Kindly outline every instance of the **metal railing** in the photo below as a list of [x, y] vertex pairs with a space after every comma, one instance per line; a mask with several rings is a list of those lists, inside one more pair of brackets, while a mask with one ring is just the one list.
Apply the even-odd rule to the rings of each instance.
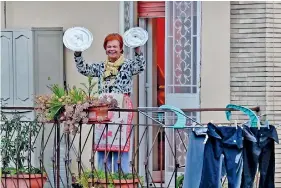
[[[119, 109], [114, 111], [130, 111], [140, 116], [142, 115], [151, 120], [151, 123], [143, 124], [110, 123], [98, 124], [77, 124], [78, 132], [70, 133], [64, 131], [64, 123], [57, 120], [53, 122], [45, 123], [41, 123], [34, 120], [23, 120], [18, 116], [23, 114], [16, 110], [35, 110], [32, 108], [21, 108], [3, 107], [2, 109], [11, 110], [1, 113], [1, 157], [1, 169], [1, 186], [4, 188], [29, 188], [49, 187], [54, 188], [87, 187], [121, 187], [121, 185], [128, 187], [180, 187], [180, 178], [184, 172], [185, 162], [185, 157], [188, 145], [188, 136], [191, 126], [183, 128], [178, 128], [170, 129], [173, 122], [173, 116], [165, 122], [159, 118], [159, 114], [166, 111], [160, 112], [152, 108], [142, 109]], [[155, 181], [155, 162], [160, 176], [158, 182]], [[199, 110], [193, 109], [189, 110], [187, 108], [184, 112], [204, 111], [204, 109]], [[223, 111], [227, 109], [214, 109], [211, 111]], [[252, 110], [259, 111], [258, 107]], [[191, 125], [192, 121], [186, 122]], [[205, 109], [207, 112], [211, 109]], [[165, 147], [162, 145], [165, 141]]]

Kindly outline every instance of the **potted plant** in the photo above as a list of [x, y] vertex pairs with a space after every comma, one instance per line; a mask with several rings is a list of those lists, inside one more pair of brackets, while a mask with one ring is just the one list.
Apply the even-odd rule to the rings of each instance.
[[112, 188], [137, 188], [139, 184], [142, 184], [143, 180], [142, 181], [143, 177], [137, 177], [137, 175], [134, 175], [130, 173], [125, 174], [116, 172], [115, 173], [107, 172], [107, 182], [106, 179], [106, 175], [104, 171], [102, 170], [93, 171], [89, 170], [85, 170], [80, 176], [75, 178], [76, 180], [76, 185], [78, 188], [77, 184], [80, 185], [80, 188], [86, 188], [94, 186], [96, 188], [103, 188], [107, 187]]
[[89, 115], [88, 115], [90, 123], [91, 122], [96, 122], [94, 121], [100, 122], [104, 122], [109, 121], [108, 112], [109, 109], [112, 108], [116, 108], [118, 105], [117, 100], [112, 97], [114, 96], [110, 95], [106, 95], [106, 94], [102, 96], [98, 99], [99, 100], [93, 101], [92, 105], [88, 108]]
[[28, 162], [28, 154], [30, 154], [34, 151], [35, 147], [29, 143], [33, 143], [34, 139], [38, 134], [40, 130], [40, 127], [37, 121], [26, 122], [22, 122], [22, 116], [16, 113], [10, 118], [7, 118], [4, 113], [1, 112], [1, 132], [2, 136], [0, 144], [1, 154], [2, 158], [1, 163], [2, 167], [1, 171], [2, 183], [5, 187], [10, 188], [20, 187], [21, 188], [43, 188], [43, 186], [46, 181], [46, 177], [45, 173], [42, 169], [36, 168], [29, 163]]
[[74, 135], [78, 130], [77, 124], [82, 123], [95, 122], [99, 122], [101, 123], [107, 120], [108, 112], [108, 108], [114, 108], [118, 106], [117, 100], [113, 98], [110, 94], [101, 96], [97, 96], [98, 91], [94, 89], [96, 82], [93, 82], [93, 78], [88, 77], [88, 84], [82, 83], [84, 89], [74, 86], [65, 91], [63, 87], [60, 87], [56, 84], [49, 87], [52, 93], [51, 95], [44, 95], [36, 96], [36, 101], [35, 101], [37, 105], [36, 110], [40, 121], [45, 122], [51, 121], [56, 119], [64, 122], [64, 131], [68, 133], [72, 132]]

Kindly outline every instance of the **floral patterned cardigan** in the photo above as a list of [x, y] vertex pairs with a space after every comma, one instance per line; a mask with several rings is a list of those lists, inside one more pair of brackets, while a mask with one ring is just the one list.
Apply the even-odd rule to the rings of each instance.
[[74, 57], [79, 74], [80, 73], [86, 76], [97, 77], [98, 77], [98, 81], [99, 91], [101, 93], [121, 93], [130, 95], [132, 92], [133, 76], [138, 74], [145, 70], [146, 64], [146, 62], [142, 53], [139, 54], [135, 53], [135, 60], [125, 59], [123, 64], [120, 68], [118, 73], [114, 79], [114, 83], [110, 85], [110, 79], [103, 80], [103, 74], [105, 70], [105, 61], [90, 64], [86, 63], [81, 55], [81, 53], [79, 54], [74, 53]]

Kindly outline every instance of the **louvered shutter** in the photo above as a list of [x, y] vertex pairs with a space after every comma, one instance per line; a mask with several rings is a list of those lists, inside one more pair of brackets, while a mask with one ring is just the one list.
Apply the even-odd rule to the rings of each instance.
[[138, 17], [141, 18], [148, 18], [165, 17], [165, 1], [138, 1]]

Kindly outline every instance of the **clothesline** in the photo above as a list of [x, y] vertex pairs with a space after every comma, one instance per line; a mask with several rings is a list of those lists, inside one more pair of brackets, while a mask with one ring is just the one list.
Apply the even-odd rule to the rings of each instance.
[[[112, 109], [108, 109], [111, 111], [129, 112], [139, 112], [139, 110], [149, 112], [166, 112], [170, 110], [159, 109], [158, 107], [137, 107], [139, 108], [131, 109], [122, 108]], [[206, 111], [204, 112], [211, 111], [240, 111], [235, 109], [229, 108], [183, 108], [185, 109], [180, 109], [184, 112], [201, 112]], [[36, 108], [34, 107], [19, 107], [21, 106], [15, 107], [8, 107], [4, 106], [0, 108], [2, 109], [11, 110], [33, 110]], [[258, 106], [252, 108], [248, 108], [256, 112], [260, 112], [260, 107]]]
[[[115, 109], [109, 109], [109, 111], [126, 112], [152, 112], [156, 113], [163, 112], [170, 112], [170, 110], [166, 109], [160, 109], [157, 107], [139, 107], [136, 109], [127, 109], [123, 108]], [[205, 112], [224, 111], [238, 111], [240, 110], [229, 108], [189, 108], [185, 109], [180, 109], [184, 112]], [[36, 108], [34, 107], [6, 107], [4, 106], [0, 108], [6, 110], [33, 110]], [[200, 123], [185, 114], [181, 114], [183, 115], [188, 119], [194, 122], [198, 125], [199, 125], [203, 126], [208, 124], [210, 122], [204, 123]], [[260, 108], [259, 106], [255, 106], [257, 107], [248, 108], [255, 112], [260, 112]], [[215, 123], [217, 124], [226, 125], [230, 125], [234, 123], [228, 122], [224, 122], [222, 123]], [[195, 128], [199, 126], [190, 126], [188, 125], [184, 128]], [[273, 125], [276, 127], [281, 127], [281, 123], [280, 125]], [[165, 127], [170, 127], [173, 125], [165, 125]], [[155, 117], [150, 117], [153, 119], [158, 119]], [[263, 114], [266, 115], [271, 115], [269, 114]], [[115, 124], [113, 123], [107, 123], [110, 124]], [[137, 124], [140, 125], [141, 127], [141, 124]]]
[[227, 176], [228, 180], [228, 187], [232, 188], [237, 187], [252, 187], [258, 169], [258, 174], [260, 174], [263, 181], [260, 187], [274, 187], [274, 178], [275, 168], [271, 168], [275, 166], [274, 145], [279, 141], [275, 127], [269, 126], [268, 129], [253, 129], [246, 126], [243, 128], [239, 125], [235, 130], [235, 127], [220, 127], [210, 123], [206, 129], [198, 126], [198, 130], [192, 130], [193, 134], [189, 134], [188, 142], [189, 146], [187, 149], [185, 166], [186, 166], [184, 175], [185, 175], [183, 187], [197, 187], [201, 188], [208, 187], [219, 187], [219, 184], [224, 183], [223, 177]]
[[[138, 112], [139, 110], [147, 112], [170, 112], [170, 110], [162, 109], [161, 109], [157, 107], [139, 107], [136, 109], [110, 109], [110, 111], [130, 112]], [[235, 109], [229, 108], [183, 108], [185, 109], [180, 109], [184, 112], [206, 112], [211, 111], [240, 111]], [[258, 106], [252, 108], [248, 108], [256, 112], [260, 112], [260, 107]]]

